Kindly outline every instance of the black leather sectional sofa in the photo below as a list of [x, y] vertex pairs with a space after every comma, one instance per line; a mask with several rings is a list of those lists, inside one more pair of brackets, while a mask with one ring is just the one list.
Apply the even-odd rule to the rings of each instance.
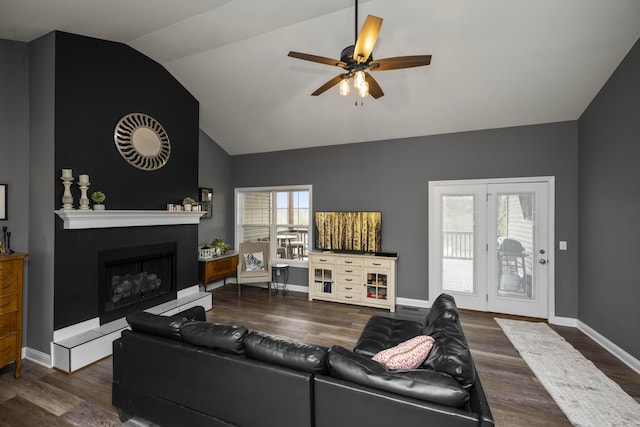
[[[113, 382], [112, 403], [119, 411], [122, 422], [134, 415], [163, 426], [271, 426], [286, 427], [389, 426], [493, 426], [493, 419], [461, 328], [454, 299], [444, 293], [435, 301], [424, 323], [374, 315], [366, 326], [353, 352], [337, 345], [330, 348], [279, 339], [244, 327], [206, 323], [203, 307], [196, 307], [167, 318], [139, 311], [127, 317], [130, 327], [113, 345]], [[373, 354], [421, 334], [433, 336], [435, 345], [419, 369], [391, 370], [371, 359]]]

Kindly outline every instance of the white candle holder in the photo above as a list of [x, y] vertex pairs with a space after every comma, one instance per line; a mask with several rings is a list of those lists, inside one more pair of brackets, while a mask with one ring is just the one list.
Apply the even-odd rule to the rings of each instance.
[[64, 186], [64, 191], [62, 199], [63, 209], [73, 209], [73, 197], [70, 188], [74, 178], [73, 176], [61, 176], [60, 178]]
[[90, 182], [82, 182], [82, 181], [78, 183], [78, 184], [81, 191], [80, 204], [79, 209], [82, 210], [88, 210], [90, 209], [89, 204], [89, 200], [87, 196], [87, 192], [89, 185], [90, 187]]

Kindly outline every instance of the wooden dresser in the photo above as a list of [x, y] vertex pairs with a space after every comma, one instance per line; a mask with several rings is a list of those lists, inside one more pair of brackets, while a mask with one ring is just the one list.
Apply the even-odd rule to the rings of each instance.
[[209, 259], [199, 259], [199, 276], [200, 280], [204, 286], [215, 280], [223, 279], [224, 286], [226, 283], [226, 278], [229, 276], [235, 276], [237, 272], [238, 258], [237, 253], [219, 256]]
[[28, 256], [25, 254], [0, 254], [0, 368], [1, 368], [15, 361], [15, 369], [14, 374], [15, 378], [20, 378], [21, 374], [22, 354], [22, 306], [24, 259]]

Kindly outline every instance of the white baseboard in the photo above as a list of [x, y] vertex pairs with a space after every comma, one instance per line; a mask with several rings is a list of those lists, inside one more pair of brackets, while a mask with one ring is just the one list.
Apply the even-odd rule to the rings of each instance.
[[588, 336], [636, 372], [640, 375], [640, 361], [614, 343], [586, 324], [578, 320], [577, 324], [577, 328]]
[[[308, 286], [302, 285], [291, 284], [287, 284], [287, 289], [291, 291], [299, 292], [308, 294], [309, 290]], [[210, 283], [206, 286], [206, 290], [209, 291], [225, 286], [222, 280]], [[268, 285], [261, 283], [257, 284], [244, 284], [241, 286], [252, 286], [266, 289]], [[236, 282], [227, 282], [227, 285], [236, 285]], [[280, 290], [283, 284], [279, 284], [279, 288]], [[272, 290], [274, 285], [272, 283]]]
[[52, 363], [51, 356], [38, 350], [33, 349], [28, 347], [23, 347], [23, 359], [25, 359], [36, 363], [48, 368], [52, 368]]
[[550, 316], [547, 322], [554, 325], [570, 327], [574, 327], [574, 328], [578, 326], [578, 320], [574, 318], [563, 317], [555, 316]]
[[429, 301], [426, 300], [416, 299], [397, 297], [396, 300], [396, 306], [400, 305], [405, 306], [415, 307], [422, 308], [429, 308], [430, 306]]

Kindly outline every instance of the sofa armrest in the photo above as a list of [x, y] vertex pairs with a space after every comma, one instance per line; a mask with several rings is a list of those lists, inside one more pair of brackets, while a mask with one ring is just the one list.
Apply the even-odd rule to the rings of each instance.
[[470, 398], [469, 401], [470, 410], [477, 413], [479, 418], [479, 426], [483, 427], [494, 426], [494, 420], [489, 405], [478, 374], [476, 373], [475, 379], [473, 387], [469, 391]]

